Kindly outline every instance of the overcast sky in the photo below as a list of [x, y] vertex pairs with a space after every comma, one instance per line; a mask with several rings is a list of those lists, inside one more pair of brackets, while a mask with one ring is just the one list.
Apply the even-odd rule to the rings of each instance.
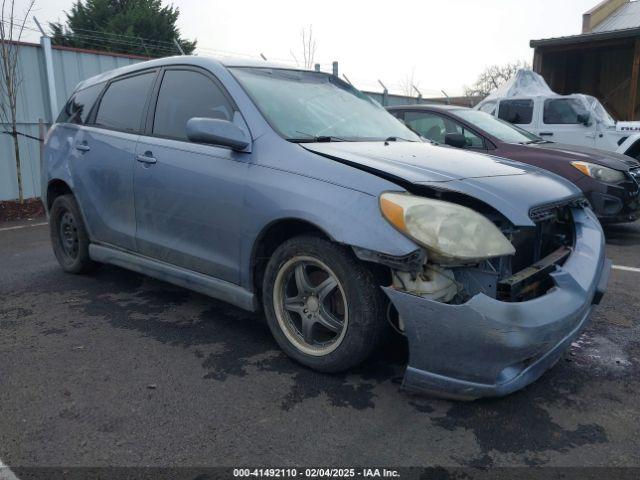
[[[197, 39], [201, 54], [224, 52], [253, 55], [263, 54], [270, 60], [293, 61], [290, 51], [301, 57], [300, 30], [312, 23], [317, 45], [315, 60], [328, 71], [333, 60], [339, 61], [340, 68], [358, 88], [380, 90], [376, 80], [381, 79], [391, 91], [399, 91], [403, 80], [413, 74], [416, 83], [425, 96], [437, 96], [442, 88], [450, 95], [461, 94], [465, 85], [470, 85], [486, 66], [519, 60], [532, 61], [533, 51], [529, 47], [529, 40], [580, 33], [582, 14], [600, 0], [399, 0], [391, 1], [327, 0], [311, 2], [296, 0], [176, 0], [169, 2], [180, 8], [179, 26], [184, 37]], [[36, 15], [42, 23], [65, 19], [64, 12], [73, 4], [73, 0], [36, 0]], [[27, 40], [38, 41], [38, 35], [30, 31]], [[16, 0], [20, 12], [28, 0]]]

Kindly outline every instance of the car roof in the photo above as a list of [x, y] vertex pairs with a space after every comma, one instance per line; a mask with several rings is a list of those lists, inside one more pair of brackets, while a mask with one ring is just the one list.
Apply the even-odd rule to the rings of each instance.
[[215, 71], [217, 69], [231, 67], [252, 67], [282, 69], [305, 71], [311, 71], [274, 62], [265, 61], [247, 57], [229, 56], [218, 56], [214, 57], [208, 56], [185, 55], [179, 56], [166, 57], [137, 63], [105, 72], [82, 81], [77, 85], [75, 90], [83, 89], [96, 84], [108, 81], [114, 78], [124, 75], [151, 68], [157, 68], [165, 66], [178, 65], [196, 66]]

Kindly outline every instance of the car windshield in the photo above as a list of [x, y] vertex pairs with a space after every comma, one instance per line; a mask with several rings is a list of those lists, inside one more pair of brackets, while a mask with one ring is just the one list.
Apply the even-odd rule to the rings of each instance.
[[281, 69], [236, 67], [231, 69], [234, 75], [251, 97], [257, 106], [269, 122], [285, 139], [298, 142], [319, 141], [355, 141], [396, 140], [421, 141], [416, 135], [372, 99], [336, 77], [325, 73], [317, 72]]
[[498, 140], [509, 143], [540, 143], [545, 141], [539, 137], [513, 125], [505, 121], [496, 118], [485, 112], [476, 110], [461, 110], [454, 111], [456, 115], [476, 127], [497, 138]]

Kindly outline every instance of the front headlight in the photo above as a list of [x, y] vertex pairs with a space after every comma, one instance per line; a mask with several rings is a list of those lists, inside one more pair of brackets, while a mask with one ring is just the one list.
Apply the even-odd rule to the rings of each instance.
[[401, 193], [383, 193], [380, 198], [380, 206], [384, 217], [397, 229], [427, 249], [434, 260], [440, 263], [471, 263], [486, 259], [515, 253], [515, 248], [496, 226], [484, 216], [469, 208], [452, 203]]
[[603, 166], [587, 162], [579, 161], [574, 161], [570, 164], [573, 166], [584, 174], [597, 180], [609, 183], [616, 183], [625, 179], [626, 177], [624, 172]]

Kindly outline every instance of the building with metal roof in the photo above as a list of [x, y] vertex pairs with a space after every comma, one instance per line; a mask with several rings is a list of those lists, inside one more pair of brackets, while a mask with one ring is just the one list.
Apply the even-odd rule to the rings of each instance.
[[576, 35], [536, 40], [531, 40], [530, 45], [534, 50], [533, 69], [544, 77], [550, 88], [560, 94], [583, 93], [596, 96], [617, 120], [640, 120], [638, 85], [640, 78], [640, 1], [620, 0], [605, 0], [583, 14], [583, 25], [582, 32]]
[[628, 1], [614, 11], [600, 22], [590, 27], [590, 31], [595, 33], [600, 32], [606, 32], [618, 30], [623, 30], [632, 28], [636, 28], [640, 26], [640, 2], [636, 1]]

